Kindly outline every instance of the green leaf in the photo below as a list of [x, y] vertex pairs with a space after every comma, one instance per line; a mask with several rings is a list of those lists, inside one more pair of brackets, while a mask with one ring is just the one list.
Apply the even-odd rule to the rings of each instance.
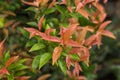
[[70, 57], [74, 60], [80, 60], [79, 56], [76, 54], [71, 54]]
[[25, 46], [25, 47], [29, 47], [35, 44], [35, 42], [34, 42], [30, 40], [30, 41], [27, 42]]
[[26, 24], [30, 26], [33, 26], [37, 27], [39, 25], [35, 22], [27, 22]]
[[24, 37], [29, 38], [29, 34], [25, 29], [21, 28], [19, 28], [20, 31]]
[[55, 8], [62, 14], [65, 14], [65, 10], [66, 11], [62, 6], [56, 5], [55, 4]]
[[45, 12], [46, 15], [52, 13], [56, 11], [56, 8], [52, 7], [54, 8], [48, 8]]
[[19, 72], [15, 72], [15, 76], [21, 76], [27, 73], [27, 71], [17, 71]]
[[28, 66], [21, 64], [18, 65], [12, 70], [16, 71], [23, 70], [28, 68]]
[[10, 52], [8, 51], [4, 53], [3, 58], [3, 63], [7, 63], [6, 62], [10, 57]]
[[60, 60], [59, 58], [58, 63], [58, 64], [63, 73], [66, 74], [67, 68], [66, 64], [64, 60]]
[[43, 53], [41, 56], [39, 65], [39, 69], [45, 65], [51, 58], [52, 57], [51, 53]]
[[46, 46], [41, 43], [36, 43], [36, 45], [35, 43], [29, 51], [30, 52], [39, 50], [44, 48]]
[[32, 65], [33, 70], [34, 69], [38, 68], [40, 60], [41, 55], [39, 55], [35, 56], [35, 58], [33, 60]]
[[34, 7], [30, 7], [24, 10], [27, 11], [31, 11], [37, 13], [37, 11]]

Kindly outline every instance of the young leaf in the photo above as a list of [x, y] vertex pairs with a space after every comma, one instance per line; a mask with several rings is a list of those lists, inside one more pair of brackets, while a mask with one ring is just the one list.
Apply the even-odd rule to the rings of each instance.
[[39, 69], [45, 65], [51, 58], [51, 53], [43, 53], [41, 56], [39, 65]]
[[30, 52], [39, 50], [44, 48], [45, 46], [45, 45], [40, 43], [36, 43], [36, 45], [35, 43], [29, 51]]
[[6, 69], [8, 67], [14, 62], [18, 60], [18, 56], [14, 56], [9, 59], [8, 60], [5, 65]]
[[4, 68], [0, 69], [0, 76], [3, 76], [5, 74], [9, 75], [9, 73], [7, 69], [3, 67]]
[[38, 23], [38, 28], [40, 31], [42, 27], [42, 23], [44, 19], [44, 14], [40, 19]]
[[4, 40], [0, 42], [0, 58], [2, 55], [4, 46], [5, 38]]
[[57, 61], [60, 56], [62, 51], [62, 47], [60, 46], [57, 47], [56, 46], [53, 52], [52, 59], [52, 65], [54, 65], [56, 61]]

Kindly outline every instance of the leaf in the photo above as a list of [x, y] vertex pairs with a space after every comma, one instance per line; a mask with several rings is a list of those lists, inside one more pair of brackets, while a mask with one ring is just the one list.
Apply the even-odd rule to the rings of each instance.
[[103, 32], [102, 30], [102, 35], [115, 39], [117, 38], [113, 35], [114, 34], [109, 31], [105, 30]]
[[60, 56], [62, 51], [62, 47], [60, 46], [56, 47], [55, 47], [53, 52], [52, 59], [52, 65], [54, 65]]
[[78, 18], [80, 25], [81, 26], [94, 26], [97, 25], [93, 23], [88, 19], [84, 17], [84, 16], [79, 13], [71, 13], [69, 14], [71, 17]]
[[39, 66], [41, 55], [36, 55], [38, 56], [35, 56], [32, 63], [32, 67], [33, 69], [37, 69]]
[[0, 69], [0, 77], [4, 75], [5, 74], [9, 75], [9, 74], [8, 70], [4, 67]]
[[29, 80], [30, 76], [18, 76], [20, 77], [15, 77], [16, 80]]
[[42, 23], [44, 19], [44, 15], [43, 15], [38, 22], [38, 28], [40, 31], [42, 27]]
[[26, 45], [25, 46], [25, 47], [29, 47], [35, 44], [35, 42], [31, 41], [27, 41]]
[[46, 74], [41, 76], [36, 80], [47, 80], [47, 78], [48, 78], [52, 75], [50, 74]]
[[25, 29], [21, 28], [19, 28], [20, 31], [24, 37], [29, 38], [29, 34]]
[[39, 50], [44, 48], [46, 46], [44, 44], [40, 43], [36, 43], [36, 45], [35, 43], [29, 51], [30, 52]]
[[4, 40], [0, 42], [0, 58], [2, 55], [4, 46], [5, 38]]
[[66, 74], [67, 70], [67, 67], [64, 60], [58, 60], [58, 64], [63, 73]]
[[71, 59], [76, 60], [80, 60], [80, 57], [76, 54], [71, 54], [70, 57]]
[[66, 10], [61, 6], [57, 5], [55, 5], [55, 7], [60, 13], [64, 15]]
[[48, 8], [45, 12], [46, 15], [50, 14], [56, 11], [56, 8]]
[[100, 30], [104, 30], [107, 25], [111, 23], [111, 21], [107, 21], [103, 23], [100, 25], [99, 31]]
[[3, 58], [3, 62], [6, 63], [6, 62], [10, 57], [10, 52], [8, 51], [4, 53]]
[[39, 25], [35, 22], [27, 22], [26, 24], [30, 26], [33, 26], [37, 27]]
[[21, 64], [17, 64], [19, 65], [15, 65], [16, 67], [15, 66], [13, 70], [15, 71], [19, 71], [23, 70], [28, 69], [28, 66]]
[[40, 70], [42, 66], [43, 67], [51, 58], [51, 53], [43, 53], [41, 56], [39, 66], [39, 68]]
[[6, 69], [8, 67], [14, 62], [18, 60], [18, 56], [14, 56], [9, 59], [8, 60], [5, 65]]

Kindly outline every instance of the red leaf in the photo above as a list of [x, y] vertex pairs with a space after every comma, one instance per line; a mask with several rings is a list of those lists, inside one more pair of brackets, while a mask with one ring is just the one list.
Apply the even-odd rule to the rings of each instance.
[[49, 41], [56, 42], [61, 42], [61, 39], [57, 37], [53, 36], [49, 36], [45, 35], [46, 36], [42, 36], [42, 39]]
[[21, 0], [21, 2], [23, 2], [25, 4], [37, 7], [39, 6], [39, 3], [37, 2], [28, 2], [24, 0]]
[[56, 0], [52, 0], [51, 4], [50, 2], [48, 9], [49, 8], [53, 7], [56, 3]]
[[70, 56], [66, 56], [66, 64], [69, 71], [70, 69], [70, 62], [71, 64]]
[[80, 9], [84, 6], [82, 2], [79, 2], [76, 8], [76, 12], [80, 10], [78, 9]]
[[44, 19], [44, 14], [40, 19], [38, 23], [38, 28], [40, 31], [42, 27], [42, 23]]
[[100, 25], [99, 31], [100, 30], [104, 30], [107, 25], [111, 23], [111, 21], [107, 21], [103, 23]]
[[75, 76], [79, 76], [80, 71], [82, 71], [82, 70], [79, 64], [77, 63], [79, 62], [75, 62], [75, 66], [73, 67], [75, 67], [73, 71], [73, 75]]
[[52, 65], [54, 65], [56, 61], [57, 61], [60, 56], [62, 51], [62, 47], [60, 46], [57, 47], [56, 46], [53, 52], [52, 59]]
[[101, 34], [97, 33], [99, 34], [96, 34], [96, 43], [98, 46], [98, 48], [100, 48], [101, 42]]
[[105, 30], [103, 32], [102, 30], [102, 35], [115, 39], [117, 38], [113, 35], [114, 34], [109, 31]]
[[54, 29], [50, 28], [46, 30], [45, 33], [45, 34], [49, 36], [50, 34]]
[[62, 31], [64, 33], [60, 35], [62, 36], [62, 38], [64, 43], [68, 43], [67, 42], [72, 34], [74, 33], [76, 29], [78, 24], [74, 24], [72, 25], [71, 25], [66, 29]]
[[44, 36], [45, 34], [41, 32], [36, 29], [32, 28], [23, 28], [26, 30], [30, 33], [30, 38], [31, 38], [36, 35], [40, 36]]
[[30, 76], [18, 76], [14, 78], [17, 80], [29, 80]]
[[75, 41], [74, 41], [71, 39], [70, 39], [66, 41], [65, 45], [69, 46], [78, 47], [82, 47], [80, 44]]
[[67, 5], [67, 0], [61, 0], [63, 1], [59, 4], [63, 4]]
[[72, 8], [73, 7], [69, 6], [67, 7], [68, 11], [72, 13]]
[[0, 58], [2, 55], [4, 46], [5, 38], [4, 40], [0, 42]]
[[18, 60], [18, 56], [13, 56], [15, 57], [11, 57], [10, 60], [9, 58], [5, 65], [5, 68], [9, 67], [11, 64], [17, 60]]
[[1, 69], [0, 70], [0, 76], [3, 76], [5, 74], [9, 75], [9, 74], [8, 70], [4, 67]]
[[46, 80], [52, 75], [50, 74], [45, 74], [41, 76], [36, 80]]
[[96, 35], [93, 35], [89, 37], [85, 42], [86, 45], [89, 46], [96, 40]]

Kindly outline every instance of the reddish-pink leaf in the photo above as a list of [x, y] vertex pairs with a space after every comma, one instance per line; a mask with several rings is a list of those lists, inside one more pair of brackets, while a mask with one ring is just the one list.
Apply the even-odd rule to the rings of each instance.
[[66, 30], [63, 30], [63, 34], [61, 35], [63, 40], [65, 44], [69, 42], [66, 42], [69, 40], [70, 36], [74, 33], [76, 29], [78, 24], [72, 24], [74, 25], [70, 25]]
[[79, 76], [80, 71], [82, 71], [82, 70], [79, 64], [77, 63], [79, 62], [75, 62], [74, 66], [75, 64], [74, 68], [75, 67], [73, 71], [73, 75], [75, 76]]
[[104, 4], [108, 2], [108, 0], [104, 0]]
[[46, 74], [41, 76], [36, 80], [46, 80], [52, 75], [50, 74]]
[[49, 41], [56, 42], [61, 42], [61, 39], [57, 37], [53, 36], [49, 36], [45, 35], [46, 36], [42, 36], [42, 39]]
[[8, 70], [4, 67], [0, 69], [0, 76], [3, 76], [5, 74], [9, 75], [9, 74]]
[[11, 57], [10, 60], [9, 58], [5, 65], [5, 68], [9, 67], [12, 63], [18, 60], [18, 56], [13, 56], [15, 57]]
[[52, 65], [54, 65], [60, 56], [62, 51], [62, 47], [60, 46], [57, 47], [56, 46], [53, 52], [52, 59]]
[[78, 47], [82, 47], [78, 42], [71, 40], [73, 39], [69, 39], [65, 42], [67, 43], [63, 43], [68, 46]]
[[2, 55], [4, 46], [5, 38], [4, 40], [0, 42], [0, 58]]
[[48, 9], [49, 8], [53, 7], [56, 3], [56, 0], [52, 0], [51, 4], [50, 2]]
[[15, 79], [18, 80], [29, 80], [30, 76], [16, 76]]
[[63, 4], [67, 5], [67, 0], [61, 0], [63, 1], [59, 4]]
[[97, 33], [99, 34], [96, 34], [96, 42], [98, 46], [98, 48], [100, 48], [101, 42], [101, 34]]
[[76, 8], [77, 13], [79, 10], [80, 9], [84, 6], [82, 2], [79, 2], [79, 3]]
[[70, 69], [70, 62], [71, 64], [70, 56], [66, 56], [66, 64], [69, 71]]
[[44, 19], [44, 14], [40, 19], [38, 23], [38, 28], [40, 31], [42, 27], [42, 23]]
[[67, 7], [68, 11], [72, 13], [72, 8], [73, 7], [69, 6]]
[[113, 35], [114, 34], [109, 31], [105, 30], [103, 32], [102, 30], [102, 35], [115, 39], [117, 38]]
[[15, 79], [18, 80], [29, 80], [30, 76], [16, 76]]
[[96, 35], [93, 35], [89, 37], [85, 42], [86, 45], [89, 46], [96, 40]]
[[49, 36], [50, 34], [54, 29], [50, 28], [46, 30], [45, 33], [45, 34]]
[[37, 2], [28, 2], [24, 0], [21, 0], [21, 2], [23, 2], [25, 4], [37, 7], [39, 6], [39, 3]]
[[76, 79], [74, 80], [86, 80], [88, 79], [84, 76], [79, 76], [74, 78]]
[[100, 25], [99, 31], [100, 30], [104, 30], [107, 25], [111, 23], [111, 21], [107, 21], [103, 23]]
[[36, 35], [40, 36], [44, 36], [45, 34], [41, 32], [36, 29], [32, 28], [23, 28], [26, 30], [30, 33], [30, 38], [31, 38]]

